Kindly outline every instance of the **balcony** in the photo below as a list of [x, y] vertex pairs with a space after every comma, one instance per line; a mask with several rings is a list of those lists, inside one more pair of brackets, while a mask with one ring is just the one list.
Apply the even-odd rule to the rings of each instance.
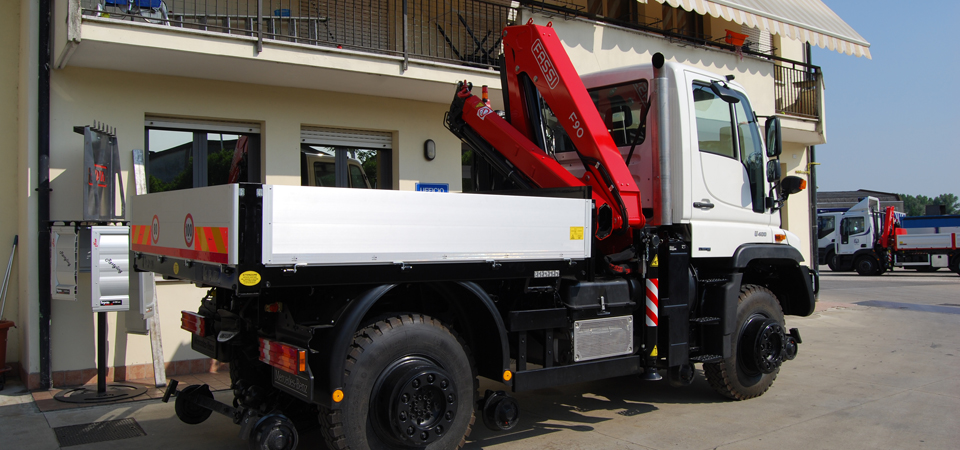
[[257, 38], [259, 52], [264, 40], [305, 44], [341, 49], [349, 49], [396, 56], [486, 68], [496, 67], [500, 48], [500, 32], [517, 14], [508, 2], [495, 2], [479, 0], [428, 1], [422, 0], [117, 0], [80, 0], [83, 16], [162, 25], [176, 28]]
[[499, 87], [498, 58], [501, 51], [501, 30], [516, 18], [517, 10], [503, 0], [76, 0], [59, 0], [66, 8], [57, 7], [54, 56], [56, 67], [77, 66], [103, 69], [346, 92], [447, 103], [452, 89], [437, 89], [439, 83], [448, 86], [455, 80], [468, 77], [476, 83]]
[[821, 71], [820, 67], [795, 62], [782, 61], [774, 67], [776, 109], [777, 113], [809, 119], [820, 120], [820, 89]]

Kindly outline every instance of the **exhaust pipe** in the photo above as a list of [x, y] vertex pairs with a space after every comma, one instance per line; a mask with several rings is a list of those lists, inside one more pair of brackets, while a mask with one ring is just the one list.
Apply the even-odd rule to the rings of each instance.
[[659, 52], [653, 55], [652, 62], [654, 69], [654, 88], [656, 93], [657, 105], [658, 133], [658, 145], [660, 176], [661, 199], [660, 206], [660, 219], [661, 225], [672, 225], [673, 214], [672, 209], [671, 178], [671, 159], [670, 150], [671, 146], [670, 137], [669, 98], [668, 94], [669, 83], [662, 70], [665, 62], [664, 56]]

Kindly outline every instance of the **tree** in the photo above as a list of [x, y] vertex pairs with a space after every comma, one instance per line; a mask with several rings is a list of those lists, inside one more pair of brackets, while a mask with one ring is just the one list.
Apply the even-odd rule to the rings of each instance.
[[907, 216], [920, 216], [925, 215], [925, 209], [927, 205], [946, 205], [946, 214], [956, 214], [960, 213], [960, 201], [955, 194], [945, 193], [933, 198], [922, 195], [913, 196], [904, 194], [900, 194], [904, 204], [904, 208]]

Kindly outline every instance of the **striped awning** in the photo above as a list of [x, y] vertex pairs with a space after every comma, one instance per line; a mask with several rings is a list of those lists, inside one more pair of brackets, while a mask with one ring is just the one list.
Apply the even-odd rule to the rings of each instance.
[[[870, 58], [869, 43], [820, 0], [654, 0], [660, 3], [664, 3], [703, 15], [709, 15], [750, 27], [754, 27], [787, 37], [843, 53]], [[646, 3], [650, 0], [637, 0], [642, 3]]]

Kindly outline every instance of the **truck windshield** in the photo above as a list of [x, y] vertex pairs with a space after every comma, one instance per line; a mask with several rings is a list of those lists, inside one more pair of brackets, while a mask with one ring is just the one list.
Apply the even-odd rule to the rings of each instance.
[[818, 218], [818, 239], [822, 239], [824, 237], [832, 233], [835, 229], [835, 216], [822, 216]]

